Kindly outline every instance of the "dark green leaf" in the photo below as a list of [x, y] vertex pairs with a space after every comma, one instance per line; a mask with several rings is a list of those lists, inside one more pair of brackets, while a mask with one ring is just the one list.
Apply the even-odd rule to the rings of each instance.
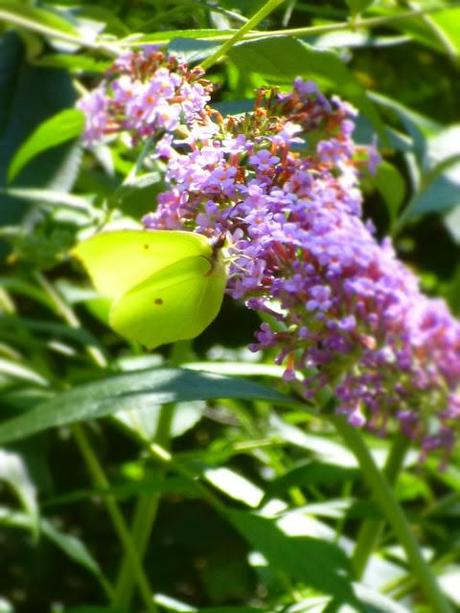
[[8, 172], [8, 180], [11, 181], [17, 176], [24, 166], [39, 154], [49, 149], [73, 139], [79, 137], [84, 127], [84, 116], [81, 110], [75, 109], [66, 109], [41, 123], [21, 146], [16, 152], [10, 164]]
[[292, 487], [328, 487], [349, 481], [355, 479], [359, 473], [356, 469], [348, 468], [313, 460], [307, 464], [297, 467], [271, 482], [267, 490], [271, 495], [275, 495]]
[[207, 29], [191, 29], [164, 31], [144, 35], [136, 39], [136, 43], [139, 45], [154, 43], [159, 44], [166, 44], [175, 39], [179, 38], [184, 39], [184, 38], [209, 40], [226, 40], [235, 34], [237, 30], [218, 30], [209, 28]]
[[[388, 24], [411, 36], [411, 38], [430, 48], [454, 58], [459, 56], [460, 52], [460, 7], [449, 7], [447, 1], [445, 10], [428, 12], [422, 17], [415, 16], [410, 19], [394, 19]], [[387, 16], [394, 15], [404, 12], [403, 6], [395, 8], [390, 5], [386, 6], [382, 3], [378, 3], [376, 10], [379, 14]], [[440, 2], [436, 7], [443, 8]], [[422, 3], [419, 3], [420, 8], [423, 8]]]
[[[39, 523], [40, 533], [49, 539], [75, 561], [97, 576], [101, 576], [100, 568], [85, 546], [80, 540], [73, 536], [62, 532], [55, 527], [51, 522], [45, 519], [41, 519]], [[0, 523], [18, 528], [27, 529], [32, 529], [33, 525], [29, 516], [24, 513], [14, 511], [4, 507], [0, 507]]]
[[119, 609], [117, 609], [112, 607], [94, 606], [77, 606], [79, 607], [66, 608], [64, 613], [125, 613]]
[[371, 179], [383, 198], [387, 206], [387, 210], [392, 224], [397, 220], [399, 210], [404, 200], [406, 191], [405, 186], [405, 182], [396, 167], [385, 161], [383, 161], [378, 165], [376, 175]]
[[444, 212], [460, 204], [460, 125], [453, 125], [436, 133], [426, 140], [424, 155], [422, 161], [420, 188], [402, 214], [400, 222], [423, 214], [437, 212]]
[[26, 514], [30, 521], [30, 526], [34, 533], [38, 534], [39, 513], [36, 488], [30, 476], [26, 463], [20, 454], [13, 452], [4, 450], [0, 450], [0, 481], [7, 482], [14, 491], [19, 499]]
[[35, 60], [34, 65], [38, 67], [47, 68], [65, 69], [75, 74], [98, 74], [102, 73], [110, 66], [110, 62], [106, 60], [92, 58], [92, 57], [80, 55], [56, 54], [49, 54]]
[[221, 376], [204, 372], [200, 373], [182, 369], [153, 369], [109, 378], [62, 393], [25, 414], [4, 423], [0, 426], [0, 444], [23, 438], [32, 434], [54, 427], [113, 414], [120, 411], [156, 407], [161, 404], [174, 403], [195, 400], [206, 400], [228, 398], [286, 403], [293, 402], [290, 398], [266, 387], [245, 380]]
[[271, 567], [286, 575], [291, 581], [300, 582], [321, 592], [332, 596], [337, 604], [343, 604], [347, 603], [357, 607], [358, 611], [362, 610], [354, 594], [348, 574], [348, 562], [346, 556], [338, 546], [319, 539], [308, 537], [291, 537], [283, 532], [270, 520], [248, 512], [240, 511], [230, 511], [229, 517], [233, 524], [255, 549], [264, 555]]
[[0, 0], [0, 20], [6, 21], [27, 28], [38, 30], [37, 26], [41, 28], [43, 32], [51, 36], [62, 34], [70, 35], [78, 40], [79, 36], [78, 32], [68, 20], [58, 14], [54, 11], [43, 9], [13, 0]]
[[355, 583], [354, 588], [357, 595], [362, 602], [366, 604], [366, 613], [408, 613], [407, 608], [402, 606], [397, 602], [387, 596], [381, 594], [367, 586], [361, 584]]
[[83, 542], [74, 536], [69, 534], [66, 534], [59, 530], [49, 521], [43, 520], [41, 526], [43, 533], [72, 559], [97, 576], [100, 576], [101, 571], [96, 561], [89, 552]]
[[168, 46], [169, 51], [178, 55], [181, 59], [183, 61], [191, 63], [201, 60], [209, 56], [221, 46], [221, 41], [203, 40], [192, 38], [187, 38], [177, 37], [179, 38], [174, 38]]
[[[7, 169], [16, 150], [41, 122], [63, 109], [73, 106], [75, 99], [75, 92], [69, 75], [64, 71], [31, 67], [27, 62], [22, 43], [17, 35], [10, 31], [0, 38], [0, 188], [5, 188]], [[39, 187], [67, 191], [71, 188], [77, 174], [80, 156], [79, 147], [67, 144], [55, 148], [46, 152], [28, 165], [21, 174], [20, 178], [14, 182], [14, 186]], [[0, 225], [17, 222], [21, 217], [28, 203], [2, 195], [0, 199]]]
[[413, 143], [413, 147], [420, 162], [423, 158], [426, 151], [426, 139], [435, 134], [441, 129], [441, 125], [427, 117], [407, 107], [396, 100], [381, 94], [372, 93], [370, 95], [373, 101], [383, 109], [391, 112], [395, 114], [408, 134], [412, 137]]
[[138, 219], [155, 208], [155, 202], [157, 194], [165, 188], [160, 173], [156, 171], [152, 171], [122, 184], [113, 194], [110, 199], [111, 203], [115, 204], [126, 214], [133, 218]]
[[252, 607], [213, 607], [210, 609], [198, 609], [196, 613], [266, 613], [266, 609], [255, 609]]
[[77, 606], [79, 607], [66, 608], [64, 613], [125, 613], [119, 609], [117, 609], [112, 607], [94, 606]]
[[354, 16], [364, 11], [373, 4], [374, 0], [346, 0], [348, 6], [353, 16]]

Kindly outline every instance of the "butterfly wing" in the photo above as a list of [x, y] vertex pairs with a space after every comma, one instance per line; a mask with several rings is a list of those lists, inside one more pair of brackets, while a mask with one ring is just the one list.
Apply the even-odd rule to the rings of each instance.
[[182, 259], [192, 256], [199, 256], [212, 257], [212, 248], [205, 236], [188, 232], [176, 231], [163, 231], [123, 230], [98, 234], [82, 242], [72, 252], [82, 261], [99, 293], [112, 300], [117, 300], [124, 294], [153, 275], [158, 271]]
[[226, 282], [225, 268], [219, 256], [217, 260], [201, 255], [196, 255], [181, 259], [158, 271], [129, 291], [113, 304], [110, 314], [110, 325], [121, 335], [130, 340], [139, 342], [149, 348], [153, 348], [163, 344], [197, 337], [216, 317], [221, 305]]

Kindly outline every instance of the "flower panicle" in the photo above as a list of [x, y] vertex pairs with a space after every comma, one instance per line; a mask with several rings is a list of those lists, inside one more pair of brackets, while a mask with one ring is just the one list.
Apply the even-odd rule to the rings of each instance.
[[[145, 228], [186, 229], [212, 236], [227, 234], [229, 247], [229, 275], [228, 294], [265, 318], [250, 349], [274, 352], [276, 362], [285, 365], [285, 381], [296, 381], [306, 398], [313, 398], [327, 385], [337, 397], [339, 411], [356, 427], [366, 427], [383, 435], [397, 423], [403, 432], [422, 446], [422, 455], [440, 447], [448, 454], [453, 445], [460, 414], [460, 323], [452, 316], [444, 302], [423, 296], [415, 275], [398, 259], [390, 239], [378, 240], [372, 223], [363, 218], [360, 182], [365, 162], [372, 173], [380, 160], [374, 143], [366, 147], [357, 145], [352, 138], [356, 110], [336, 97], [326, 98], [313, 83], [298, 78], [289, 93], [267, 88], [257, 91], [253, 112], [225, 118], [208, 106], [206, 122], [200, 115], [208, 101], [209, 89], [202, 85], [197, 106], [193, 107], [185, 136], [154, 122], [148, 125], [159, 134], [154, 155], [165, 162], [165, 191], [158, 196], [158, 209], [144, 218]], [[155, 82], [158, 70], [163, 75], [165, 56], [155, 60], [159, 51], [146, 51], [146, 66], [132, 56], [124, 60]], [[114, 70], [115, 81], [125, 76]], [[150, 76], [153, 63], [157, 72]]]
[[85, 114], [86, 122], [84, 137], [85, 144], [90, 146], [119, 133], [127, 133], [134, 142], [151, 136], [175, 131], [181, 124], [190, 125], [195, 122], [207, 122], [206, 108], [212, 89], [211, 83], [203, 78], [203, 71], [199, 67], [191, 68], [175, 56], [166, 54], [159, 46], [149, 45], [135, 51], [130, 51], [119, 57], [107, 71], [99, 86], [82, 98], [78, 104]]

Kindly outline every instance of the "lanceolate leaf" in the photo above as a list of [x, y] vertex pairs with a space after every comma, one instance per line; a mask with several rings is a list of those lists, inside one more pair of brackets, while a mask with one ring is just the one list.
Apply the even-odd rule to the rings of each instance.
[[19, 173], [26, 164], [39, 154], [47, 150], [77, 137], [81, 134], [84, 126], [84, 115], [79, 109], [67, 109], [40, 124], [37, 128], [21, 146], [17, 151], [10, 165], [8, 172], [8, 180], [12, 181]]
[[271, 520], [246, 511], [232, 511], [229, 516], [233, 524], [255, 549], [265, 557], [272, 568], [280, 572], [292, 581], [300, 581], [306, 585], [334, 598], [334, 603], [341, 603], [358, 604], [351, 586], [351, 579], [347, 578], [347, 560], [345, 555], [338, 546], [315, 538], [307, 537], [293, 537], [286, 534]]
[[60, 16], [56, 12], [28, 5], [17, 0], [0, 0], [0, 21], [5, 21], [21, 27], [32, 29], [52, 36], [60, 36], [64, 35], [72, 38], [77, 42], [79, 38], [79, 34], [68, 20]]
[[37, 492], [28, 470], [27, 466], [20, 454], [4, 450], [0, 450], [0, 481], [7, 482], [17, 495], [21, 503], [30, 522], [30, 526], [33, 532], [37, 533], [39, 518], [39, 511], [37, 501]]
[[[102, 573], [96, 561], [92, 556], [82, 541], [71, 535], [66, 534], [55, 527], [52, 523], [45, 519], [41, 519], [39, 523], [40, 533], [44, 535], [72, 559], [84, 567], [95, 575], [100, 577]], [[25, 513], [13, 511], [5, 507], [0, 507], [0, 523], [12, 527], [26, 529], [33, 529], [34, 526], [29, 515]]]
[[263, 386], [249, 381], [202, 372], [195, 372], [183, 369], [153, 369], [109, 378], [93, 383], [81, 386], [60, 394], [49, 401], [43, 403], [27, 413], [4, 423], [0, 426], [0, 445], [50, 428], [113, 414], [123, 410], [144, 409], [151, 406], [153, 411], [163, 404], [195, 400], [208, 400], [226, 398], [250, 400], [262, 400], [280, 403], [291, 403], [295, 401], [289, 397]]
[[367, 9], [370, 5], [372, 5], [374, 0], [346, 0], [352, 14], [355, 15], [360, 13]]
[[[64, 71], [52, 69], [43, 69], [32, 67], [27, 63], [23, 46], [18, 36], [10, 31], [0, 38], [0, 188], [6, 187], [8, 166], [16, 151], [41, 122], [65, 108], [73, 106], [75, 98], [70, 76]], [[72, 185], [78, 170], [79, 152], [74, 145], [67, 144], [45, 152], [40, 157], [32, 161], [13, 184], [14, 187], [24, 186], [68, 191]], [[17, 222], [21, 217], [27, 203], [17, 199], [2, 195], [0, 203], [0, 223], [4, 224]]]

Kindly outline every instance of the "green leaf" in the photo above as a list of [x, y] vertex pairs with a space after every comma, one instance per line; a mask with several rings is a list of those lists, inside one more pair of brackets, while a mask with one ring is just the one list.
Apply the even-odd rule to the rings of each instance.
[[[72, 106], [75, 100], [75, 92], [69, 75], [65, 71], [32, 67], [27, 63], [23, 46], [16, 32], [8, 31], [0, 39], [0, 188], [5, 188], [7, 181], [7, 169], [13, 156], [19, 147], [43, 120], [65, 108]], [[14, 183], [15, 187], [24, 186], [69, 191], [77, 175], [80, 158], [80, 148], [72, 144], [65, 144], [48, 151], [29, 164]], [[0, 225], [16, 223], [22, 216], [29, 202], [3, 195], [1, 199], [0, 214]]]
[[0, 596], [0, 613], [14, 613], [14, 607], [12, 603], [4, 598]]
[[360, 13], [364, 11], [373, 4], [374, 0], [345, 0], [348, 6], [352, 15], [355, 16]]
[[329, 487], [347, 482], [356, 479], [359, 473], [358, 470], [325, 462], [320, 462], [313, 460], [306, 464], [297, 467], [287, 472], [283, 475], [271, 481], [268, 487], [268, 491], [271, 496], [276, 496], [292, 487]]
[[0, 374], [22, 382], [46, 387], [48, 385], [48, 381], [40, 374], [25, 364], [5, 358], [0, 357]]
[[39, 513], [36, 488], [29, 474], [29, 472], [22, 456], [17, 453], [0, 449], [0, 480], [8, 483], [18, 497], [30, 521], [30, 525], [33, 532], [37, 535], [39, 526]]
[[347, 468], [355, 468], [357, 465], [356, 459], [352, 453], [343, 445], [332, 440], [324, 436], [310, 434], [280, 419], [277, 415], [273, 414], [270, 419], [270, 433], [274, 436], [278, 436], [283, 440], [291, 444], [314, 454], [322, 460]]
[[177, 54], [181, 59], [183, 61], [190, 63], [196, 62], [204, 59], [212, 54], [220, 47], [221, 41], [203, 40], [183, 37], [179, 37], [172, 40], [167, 49], [172, 53]]
[[263, 491], [253, 483], [246, 478], [226, 467], [221, 466], [216, 468], [209, 468], [204, 471], [204, 475], [209, 482], [228, 496], [236, 500], [243, 502], [251, 507], [258, 507], [263, 498]]
[[[162, 43], [166, 44], [175, 39], [179, 38], [211, 40], [227, 40], [238, 31], [233, 29], [229, 30], [220, 30], [208, 28], [209, 29], [192, 29], [164, 31], [146, 34], [142, 35], [138, 38], [136, 38], [136, 46], [153, 43], [162, 44]], [[128, 39], [127, 44], [131, 41]]]
[[333, 596], [335, 602], [342, 604], [358, 605], [358, 611], [361, 609], [351, 586], [351, 578], [348, 578], [348, 561], [344, 553], [338, 546], [319, 539], [304, 536], [300, 537], [291, 537], [280, 530], [273, 521], [249, 512], [239, 511], [231, 511], [228, 516], [232, 523], [254, 548], [266, 558], [270, 566], [284, 574], [292, 581], [300, 582], [325, 594]]
[[[98, 346], [96, 339], [86, 330], [82, 328], [73, 328], [68, 325], [35, 319], [31, 319], [9, 315], [4, 315], [0, 320], [0, 332], [7, 338], [10, 334], [18, 340], [17, 330], [25, 329], [44, 334], [71, 339], [85, 345], [91, 345]], [[42, 339], [38, 342], [42, 343]]]
[[262, 75], [270, 82], [283, 83], [290, 82], [298, 76], [314, 80], [324, 88], [329, 88], [355, 104], [362, 113], [367, 116], [382, 135], [384, 131], [381, 119], [373, 104], [367, 95], [365, 90], [335, 52], [328, 50], [318, 50], [304, 42], [290, 37], [282, 36], [275, 36], [268, 39], [242, 42], [231, 49], [228, 56], [236, 63], [242, 72], [252, 71]]
[[456, 124], [437, 132], [426, 140], [424, 155], [422, 161], [422, 172], [420, 190], [415, 195], [402, 214], [399, 223], [422, 214], [444, 212], [460, 204], [460, 125]]
[[408, 609], [400, 605], [399, 603], [385, 595], [381, 594], [365, 585], [355, 583], [354, 588], [357, 595], [362, 602], [369, 606], [364, 610], [369, 613], [408, 613]]
[[15, 0], [0, 0], [0, 21], [5, 21], [14, 25], [40, 32], [49, 36], [60, 36], [64, 35], [68, 38], [72, 38], [74, 42], [78, 42], [80, 38], [78, 31], [72, 25], [68, 20], [60, 16], [57, 12], [24, 4]]
[[57, 529], [52, 523], [44, 520], [41, 523], [43, 532], [48, 538], [72, 559], [97, 576], [101, 576], [101, 571], [96, 561], [92, 556], [82, 541], [72, 535], [66, 534]]
[[53, 207], [57, 205], [71, 209], [76, 210], [89, 216], [91, 209], [90, 203], [86, 198], [65, 192], [45, 189], [29, 188], [18, 188], [0, 189], [0, 194], [4, 194], [14, 199], [22, 200], [34, 203], [38, 203], [46, 207]]
[[369, 95], [375, 103], [384, 110], [395, 113], [397, 117], [408, 134], [412, 137], [413, 143], [413, 148], [419, 160], [422, 160], [425, 152], [426, 143], [426, 139], [436, 134], [442, 127], [439, 123], [421, 114], [393, 99], [383, 95], [373, 92]]
[[[44, 535], [65, 553], [69, 557], [100, 578], [102, 574], [97, 562], [90, 554], [83, 542], [71, 535], [66, 534], [57, 529], [52, 523], [47, 520], [42, 518], [39, 523], [40, 534]], [[14, 511], [5, 507], [0, 507], [0, 523], [12, 527], [26, 529], [30, 529], [33, 527], [29, 516], [24, 513]]]
[[77, 109], [66, 109], [41, 123], [21, 146], [17, 151], [10, 164], [8, 171], [8, 180], [11, 182], [19, 173], [26, 164], [39, 154], [49, 149], [73, 139], [79, 137], [84, 127], [85, 120], [83, 112]]
[[[445, 226], [455, 244], [460, 245], [460, 207], [456, 206], [445, 215], [443, 219], [444, 226]], [[460, 269], [457, 269], [457, 271], [449, 284], [447, 291], [448, 302], [457, 315], [460, 311]]]
[[378, 165], [376, 175], [371, 180], [383, 198], [387, 206], [387, 210], [392, 224], [396, 221], [398, 214], [406, 193], [405, 183], [399, 171], [391, 164], [386, 161], [383, 161]]
[[456, 606], [456, 607], [460, 607], [460, 568], [458, 564], [447, 566], [438, 576], [439, 583], [443, 590]]
[[272, 364], [246, 363], [242, 362], [196, 362], [186, 363], [182, 366], [188, 369], [200, 371], [206, 370], [206, 371], [224, 375], [237, 376], [258, 376], [271, 377], [281, 379], [286, 368]]
[[65, 608], [65, 613], [125, 613], [120, 609], [115, 609], [112, 607], [94, 607], [90, 605], [89, 606], [75, 607], [69, 609]]
[[[426, 13], [423, 17], [418, 16], [408, 19], [393, 19], [388, 25], [411, 36], [411, 38], [430, 48], [454, 58], [460, 54], [460, 7], [446, 7], [445, 10], [441, 10]], [[404, 7], [397, 8], [386, 6], [381, 3], [376, 6], [375, 12], [383, 16], [390, 16], [397, 15], [405, 11]], [[428, 8], [423, 5], [422, 1], [413, 4], [411, 8], [416, 9]], [[439, 4], [437, 6], [440, 10], [443, 5]]]
[[[396, 602], [388, 597], [380, 594], [374, 590], [361, 584], [354, 583], [354, 589], [357, 596], [366, 606], [361, 608], [367, 613], [408, 613], [408, 609], [400, 605]], [[284, 610], [284, 613], [317, 613], [329, 611], [328, 604], [330, 603], [330, 599], [326, 597], [313, 597], [301, 601]], [[343, 611], [347, 611], [352, 611], [344, 606]]]
[[438, 45], [443, 48], [444, 51], [448, 51], [448, 45], [451, 44], [451, 53], [456, 52], [457, 56], [460, 55], [460, 7], [455, 7], [441, 11], [430, 16], [435, 28], [434, 29], [438, 28], [447, 41], [442, 44], [441, 39], [438, 34]]
[[93, 74], [98, 75], [104, 73], [109, 67], [111, 63], [107, 60], [98, 59], [83, 55], [72, 55], [66, 54], [50, 53], [34, 60], [34, 65], [43, 68], [50, 68], [65, 69], [74, 74]]
[[159, 405], [196, 400], [206, 400], [228, 398], [285, 403], [296, 402], [290, 398], [266, 387], [247, 381], [203, 372], [199, 373], [183, 369], [154, 369], [117, 376], [82, 386], [60, 394], [23, 415], [0, 424], [0, 444], [23, 438], [50, 428], [113, 414], [121, 411], [150, 407], [154, 410]]
[[205, 609], [198, 609], [196, 613], [262, 613], [266, 612], [266, 609], [255, 609], [252, 607], [213, 607]]
[[[161, 406], [154, 407], [150, 405], [146, 406], [140, 409], [124, 411], [117, 413], [116, 419], [134, 432], [141, 438], [147, 441], [152, 441], [156, 434], [160, 418], [160, 410]], [[200, 401], [189, 401], [183, 404], [178, 403], [175, 408], [170, 430], [171, 438], [179, 436], [194, 427], [201, 419], [206, 405]]]
[[124, 213], [137, 220], [152, 210], [152, 206], [159, 192], [165, 189], [160, 172], [153, 171], [129, 180], [120, 185], [110, 197], [109, 204], [115, 205]]

